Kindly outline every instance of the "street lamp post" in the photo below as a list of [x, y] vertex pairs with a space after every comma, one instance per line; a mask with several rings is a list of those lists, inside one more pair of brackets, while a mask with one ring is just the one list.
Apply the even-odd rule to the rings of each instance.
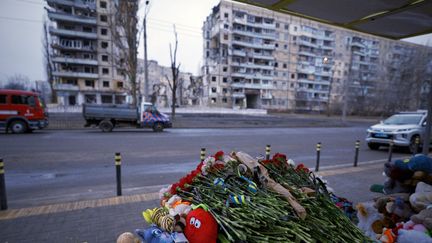
[[144, 50], [144, 101], [148, 101], [149, 99], [149, 89], [148, 70], [147, 51], [147, 40], [146, 21], [147, 15], [149, 11], [149, 8], [147, 7], [149, 4], [149, 0], [145, 1], [145, 7], [143, 21], [143, 26]]

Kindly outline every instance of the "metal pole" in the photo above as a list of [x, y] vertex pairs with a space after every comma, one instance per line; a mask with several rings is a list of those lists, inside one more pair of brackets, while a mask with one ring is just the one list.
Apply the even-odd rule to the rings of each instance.
[[201, 162], [203, 162], [205, 160], [206, 152], [206, 148], [201, 148], [200, 157]]
[[4, 172], [5, 174], [3, 158], [2, 160], [0, 157], [0, 210], [7, 210], [8, 206], [7, 205], [6, 188], [5, 179]]
[[360, 141], [358, 140], [356, 140], [355, 147], [355, 152], [354, 163], [354, 167], [357, 167], [358, 161], [358, 157], [360, 145]]
[[266, 156], [266, 160], [269, 160], [270, 159], [271, 145], [266, 145], [266, 149], [265, 152]]
[[392, 158], [393, 148], [394, 144], [393, 140], [391, 140], [389, 145], [388, 156], [388, 162], [391, 162]]
[[321, 146], [321, 142], [318, 142], [316, 146], [317, 155], [316, 162], [315, 172], [318, 172], [319, 171], [320, 157]]
[[116, 154], [115, 152], [115, 159], [116, 173], [117, 191], [117, 196], [121, 196], [122, 195], [121, 178], [121, 155], [118, 151]]
[[425, 130], [425, 135], [423, 141], [423, 148], [422, 152], [424, 155], [428, 155], [429, 152], [429, 148], [431, 140], [430, 141], [431, 135], [432, 115], [432, 82], [429, 82], [429, 86], [428, 103], [428, 112]]
[[[143, 20], [143, 32], [144, 38], [144, 73], [145, 77], [144, 84], [144, 101], [148, 102], [149, 100], [149, 89], [148, 72], [147, 47], [147, 41], [146, 24], [146, 20], [147, 14], [145, 13]], [[147, 6], [148, 2], [148, 0], [146, 3]]]

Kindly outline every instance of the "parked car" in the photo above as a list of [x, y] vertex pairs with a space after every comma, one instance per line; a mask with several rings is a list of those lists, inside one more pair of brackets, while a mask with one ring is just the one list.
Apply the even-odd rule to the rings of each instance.
[[[374, 125], [367, 129], [367, 134], [366, 141], [370, 149], [375, 150], [379, 149], [380, 146], [385, 145], [389, 145], [390, 141], [393, 141], [394, 145], [408, 148], [410, 152], [419, 152], [421, 148], [423, 139], [425, 134], [427, 111], [417, 111], [413, 112], [402, 112], [395, 114], [378, 124]], [[418, 146], [414, 143], [418, 137], [419, 141], [419, 145]]]
[[19, 133], [30, 132], [36, 129], [42, 129], [48, 126], [48, 114], [45, 110], [45, 106], [42, 100], [37, 93], [33, 92], [18, 90], [12, 90], [0, 89], [0, 129], [5, 129], [6, 132]]
[[159, 112], [155, 106], [150, 103], [143, 102], [136, 106], [126, 104], [118, 105], [88, 104], [83, 104], [83, 115], [86, 122], [85, 126], [97, 126], [104, 132], [111, 132], [115, 127], [128, 126], [132, 126], [138, 128], [151, 128], [156, 132], [162, 132], [164, 128], [173, 127], [168, 115]]

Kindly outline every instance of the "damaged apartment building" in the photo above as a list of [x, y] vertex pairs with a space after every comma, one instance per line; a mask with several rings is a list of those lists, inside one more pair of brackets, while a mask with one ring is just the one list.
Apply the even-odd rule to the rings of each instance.
[[339, 28], [314, 21], [232, 1], [222, 0], [212, 11], [203, 24], [203, 64], [202, 68], [204, 91], [204, 98], [210, 107], [245, 108], [253, 108], [310, 112], [318, 112], [331, 109], [340, 110], [344, 103], [366, 105], [380, 95], [377, 93], [383, 82], [392, 83], [387, 78], [383, 78], [383, 67], [392, 66], [387, 64], [394, 63], [395, 57], [409, 56], [421, 52], [423, 47], [413, 44], [383, 38]]
[[[170, 107], [172, 103], [172, 91], [170, 87], [170, 82], [172, 85], [172, 71], [171, 67], [162, 66], [156, 60], [148, 60], [149, 93], [150, 99], [149, 101], [155, 104], [159, 107]], [[196, 76], [188, 72], [181, 72], [180, 70], [178, 80], [177, 97], [176, 106], [197, 106], [206, 105], [207, 103], [203, 101], [203, 94], [202, 77]], [[142, 94], [144, 94], [143, 85], [145, 79], [144, 70], [144, 59], [138, 59], [138, 81], [140, 84]]]
[[116, 59], [112, 55], [117, 51], [112, 39], [111, 27], [114, 22], [112, 17], [115, 1], [111, 0], [46, 0], [48, 5], [47, 12], [48, 17], [51, 21], [49, 31], [51, 43], [51, 59], [53, 63], [53, 69], [54, 88], [57, 92], [59, 104], [69, 106], [91, 103], [120, 104], [126, 102], [125, 75], [116, 63]]

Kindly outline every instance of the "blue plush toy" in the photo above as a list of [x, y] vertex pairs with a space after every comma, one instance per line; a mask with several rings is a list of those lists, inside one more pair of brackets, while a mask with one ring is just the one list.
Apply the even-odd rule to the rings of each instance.
[[170, 234], [162, 230], [155, 225], [151, 225], [150, 227], [144, 230], [140, 229], [137, 229], [136, 232], [146, 243], [174, 243], [174, 241]]
[[410, 159], [400, 160], [395, 160], [395, 166], [400, 169], [405, 170], [418, 171], [422, 171], [428, 173], [432, 173], [432, 158], [422, 154], [417, 154]]

